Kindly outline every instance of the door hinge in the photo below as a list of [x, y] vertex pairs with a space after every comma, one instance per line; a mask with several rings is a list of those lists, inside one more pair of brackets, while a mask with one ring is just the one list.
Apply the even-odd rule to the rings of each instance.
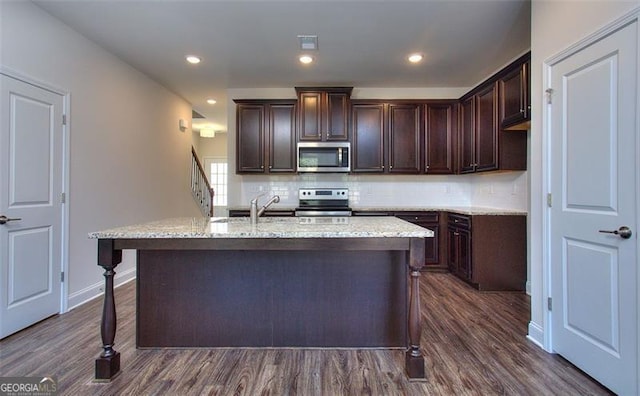
[[67, 119], [66, 114], [63, 114], [62, 117], [62, 125], [67, 125]]
[[64, 203], [62, 204], [66, 203], [66, 193], [62, 192], [64, 193], [61, 193], [61, 203]]
[[65, 281], [65, 273], [63, 272], [61, 272], [60, 277], [60, 281], [63, 282]]
[[550, 297], [548, 297], [547, 301], [547, 305], [548, 311], [552, 311], [552, 298]]
[[552, 88], [549, 88], [545, 90], [547, 100], [547, 104], [552, 104], [552, 95], [554, 91]]
[[547, 205], [548, 207], [552, 207], [552, 195], [553, 194], [549, 193], [547, 195]]

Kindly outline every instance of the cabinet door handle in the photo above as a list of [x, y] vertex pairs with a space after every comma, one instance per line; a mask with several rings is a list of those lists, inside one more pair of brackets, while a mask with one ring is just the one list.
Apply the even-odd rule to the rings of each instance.
[[461, 235], [457, 232], [452, 233], [456, 236], [457, 236]]

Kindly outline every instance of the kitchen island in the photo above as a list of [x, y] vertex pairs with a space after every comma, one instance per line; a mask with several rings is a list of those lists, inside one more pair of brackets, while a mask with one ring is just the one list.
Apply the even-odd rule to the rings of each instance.
[[135, 249], [137, 253], [137, 286], [136, 347], [144, 348], [393, 348], [405, 350], [405, 367], [409, 378], [424, 378], [424, 359], [420, 350], [420, 330], [419, 278], [424, 256], [424, 238], [434, 236], [431, 231], [393, 217], [283, 218], [259, 218], [259, 224], [251, 224], [248, 218], [178, 218], [91, 233], [89, 237], [98, 239], [98, 265], [105, 269], [105, 290], [101, 329], [103, 352], [96, 360], [95, 373], [96, 380], [109, 380], [120, 372], [120, 354], [114, 348], [116, 329], [116, 310], [113, 292], [113, 280], [116, 266], [121, 262], [123, 249]]

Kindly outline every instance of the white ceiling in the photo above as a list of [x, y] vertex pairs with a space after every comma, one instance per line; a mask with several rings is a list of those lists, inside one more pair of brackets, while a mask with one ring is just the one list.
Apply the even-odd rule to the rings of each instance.
[[[526, 0], [418, 1], [386, 0], [300, 0], [278, 1], [268, 0], [236, 1], [204, 0], [143, 1], [59, 0], [55, 1], [35, 0], [36, 4], [74, 29], [192, 103], [193, 108], [215, 124], [226, 125], [226, 89], [309, 86], [318, 85], [368, 87], [466, 87], [473, 86], [530, 48], [530, 2]], [[303, 65], [296, 61], [301, 52], [297, 38], [301, 33], [318, 35], [319, 50], [312, 54], [316, 59], [312, 65]], [[425, 53], [425, 60], [419, 65], [408, 64], [405, 57], [412, 52]], [[185, 64], [186, 54], [198, 54], [203, 60], [198, 66]], [[216, 106], [205, 104], [208, 97], [218, 99]]]

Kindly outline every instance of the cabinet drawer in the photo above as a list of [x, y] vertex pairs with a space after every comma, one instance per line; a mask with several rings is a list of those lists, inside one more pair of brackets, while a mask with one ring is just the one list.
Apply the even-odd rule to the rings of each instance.
[[383, 211], [368, 211], [364, 210], [366, 211], [352, 211], [352, 216], [388, 216], [392, 215], [392, 213]]
[[448, 216], [448, 222], [450, 226], [452, 225], [458, 227], [466, 228], [469, 229], [471, 228], [471, 217], [469, 216], [462, 215], [449, 213]]
[[394, 216], [406, 221], [413, 223], [439, 223], [439, 212], [395, 212]]

